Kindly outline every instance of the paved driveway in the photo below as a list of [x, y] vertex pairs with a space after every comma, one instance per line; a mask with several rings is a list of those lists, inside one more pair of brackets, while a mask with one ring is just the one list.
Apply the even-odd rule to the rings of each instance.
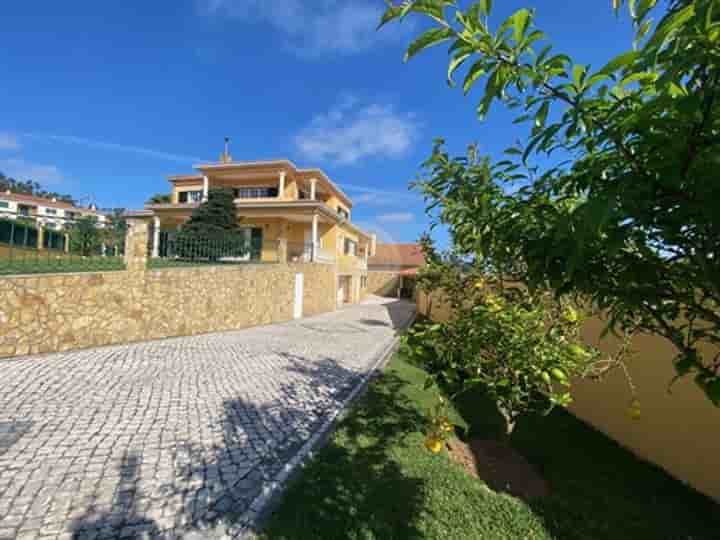
[[299, 321], [239, 331], [0, 361], [0, 538], [132, 538], [180, 535], [187, 531], [208, 528], [217, 533], [224, 521], [237, 521], [261, 491], [263, 485], [273, 478], [360, 382], [392, 340], [397, 328], [404, 325], [413, 313], [412, 304], [374, 298], [361, 305]]

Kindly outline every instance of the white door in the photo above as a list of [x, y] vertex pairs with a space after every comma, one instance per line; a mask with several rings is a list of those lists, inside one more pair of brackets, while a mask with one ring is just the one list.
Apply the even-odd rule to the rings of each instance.
[[303, 299], [304, 279], [304, 275], [301, 273], [297, 273], [295, 276], [295, 287], [294, 310], [294, 318], [297, 319], [302, 317], [303, 311]]

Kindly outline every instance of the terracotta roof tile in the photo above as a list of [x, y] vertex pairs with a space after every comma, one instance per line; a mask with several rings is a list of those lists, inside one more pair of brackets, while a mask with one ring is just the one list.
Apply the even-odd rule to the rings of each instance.
[[14, 193], [0, 192], [0, 199], [35, 205], [40, 205], [46, 207], [79, 211], [81, 212], [98, 214], [101, 212], [94, 211], [88, 208], [78, 207], [64, 201], [58, 200], [54, 201], [50, 199], [19, 193]]
[[416, 244], [378, 244], [376, 248], [376, 254], [368, 259], [368, 263], [369, 267], [376, 266], [394, 266], [419, 267], [425, 265], [425, 260], [420, 245]]

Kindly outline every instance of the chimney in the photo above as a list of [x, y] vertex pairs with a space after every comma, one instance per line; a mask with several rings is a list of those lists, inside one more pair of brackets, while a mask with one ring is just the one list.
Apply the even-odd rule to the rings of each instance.
[[224, 151], [220, 158], [220, 162], [226, 164], [226, 163], [230, 163], [232, 162], [232, 158], [229, 152], [229, 145], [230, 139], [229, 137], [225, 137], [224, 142], [225, 140]]

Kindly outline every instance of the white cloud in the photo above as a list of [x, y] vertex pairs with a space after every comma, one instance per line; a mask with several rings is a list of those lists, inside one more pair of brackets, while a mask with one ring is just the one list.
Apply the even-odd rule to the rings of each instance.
[[377, 216], [377, 221], [383, 223], [410, 223], [414, 221], [414, 214], [410, 212], [392, 212], [390, 213], [382, 214]]
[[379, 0], [197, 0], [200, 13], [206, 16], [227, 17], [251, 23], [263, 22], [272, 26], [285, 35], [290, 49], [299, 54], [314, 56], [325, 53], [351, 54], [364, 51], [381, 42], [407, 40], [408, 32], [412, 29], [410, 24], [376, 31], [385, 5]]
[[22, 136], [67, 144], [79, 145], [96, 149], [131, 153], [157, 159], [182, 163], [189, 163], [203, 161], [198, 157], [174, 154], [142, 147], [100, 141], [67, 135], [56, 135], [34, 134], [30, 133]]
[[21, 147], [19, 142], [16, 136], [10, 133], [0, 132], [0, 150], [17, 150]]
[[352, 164], [365, 157], [374, 156], [395, 158], [403, 155], [416, 139], [419, 126], [413, 114], [396, 112], [392, 105], [369, 104], [363, 105], [353, 98], [345, 98], [340, 104], [332, 108], [326, 113], [315, 116], [309, 125], [298, 134], [294, 140], [299, 151], [305, 156], [313, 160], [322, 161], [328, 160], [341, 164]]
[[9, 176], [21, 180], [32, 180], [42, 184], [56, 184], [62, 182], [63, 176], [58, 168], [53, 165], [45, 165], [32, 163], [20, 158], [0, 160], [0, 171]]

